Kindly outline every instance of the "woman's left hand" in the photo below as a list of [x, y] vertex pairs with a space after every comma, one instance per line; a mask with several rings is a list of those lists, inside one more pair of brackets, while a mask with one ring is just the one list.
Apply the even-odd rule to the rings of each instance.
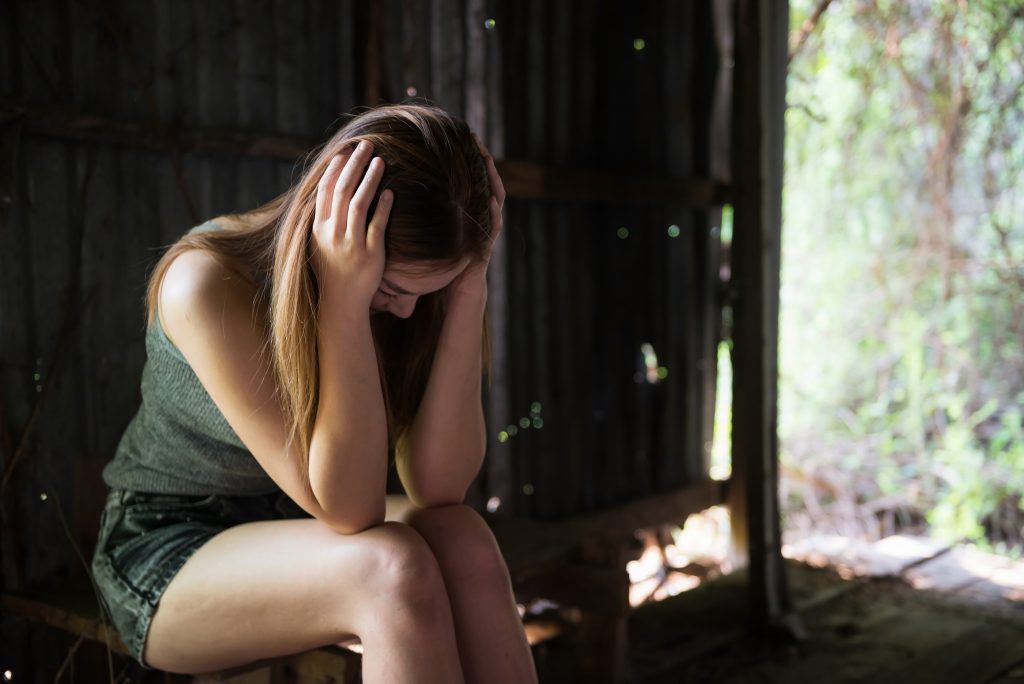
[[491, 192], [491, 197], [489, 202], [490, 210], [490, 244], [482, 258], [472, 260], [453, 282], [452, 286], [454, 290], [486, 294], [486, 273], [494, 246], [501, 234], [503, 229], [502, 209], [506, 195], [502, 182], [495, 166], [493, 158], [479, 137], [473, 132], [473, 137], [479, 147], [486, 164]]

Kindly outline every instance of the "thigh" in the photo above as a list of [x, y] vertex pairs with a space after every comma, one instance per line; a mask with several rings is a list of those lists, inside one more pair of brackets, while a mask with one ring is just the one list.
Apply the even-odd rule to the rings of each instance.
[[403, 546], [423, 545], [422, 539], [406, 526], [389, 522], [354, 535], [339, 535], [315, 518], [248, 522], [222, 531], [199, 548], [180, 569], [166, 588], [150, 624], [144, 650], [145, 665], [178, 672], [205, 672], [336, 643], [357, 633], [357, 618], [375, 609], [381, 594], [374, 582], [381, 574], [382, 563], [401, 555]]

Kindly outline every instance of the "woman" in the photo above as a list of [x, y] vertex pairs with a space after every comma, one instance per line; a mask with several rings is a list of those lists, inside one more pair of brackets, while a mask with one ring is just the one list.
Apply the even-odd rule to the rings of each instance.
[[[296, 186], [263, 208], [196, 226], [164, 255], [149, 278], [147, 360], [142, 379], [143, 402], [103, 475], [110, 489], [92, 567], [103, 602], [136, 660], [145, 667], [185, 673], [205, 672], [357, 638], [362, 644], [365, 682], [537, 681], [504, 563], [489, 528], [475, 511], [461, 503], [482, 462], [486, 436], [479, 387], [486, 354], [486, 271], [493, 243], [501, 232], [504, 190], [490, 156], [465, 123], [432, 106], [400, 105], [371, 109], [354, 118], [319, 151]], [[385, 495], [389, 443], [409, 500], [404, 507]]]

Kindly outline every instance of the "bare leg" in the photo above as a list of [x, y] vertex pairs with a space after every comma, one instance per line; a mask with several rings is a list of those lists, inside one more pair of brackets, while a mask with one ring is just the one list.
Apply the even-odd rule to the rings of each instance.
[[339, 535], [314, 518], [246, 523], [225, 530], [197, 550], [172, 580], [160, 602], [149, 631], [143, 657], [147, 665], [173, 672], [201, 673], [310, 649], [356, 635], [364, 642], [363, 677], [365, 682], [462, 682], [449, 601], [437, 563], [423, 539], [407, 525], [389, 522], [354, 535]]
[[481, 516], [468, 506], [460, 504], [433, 508], [414, 509], [401, 515], [426, 540], [437, 559], [451, 603], [460, 658], [466, 681], [472, 683], [537, 682], [532, 656], [515, 603], [508, 571], [493, 534]]

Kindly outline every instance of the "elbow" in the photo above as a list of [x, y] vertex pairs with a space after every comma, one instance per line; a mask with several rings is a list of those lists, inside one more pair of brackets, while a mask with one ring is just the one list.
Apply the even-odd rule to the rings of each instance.
[[429, 508], [463, 503], [468, 489], [468, 484], [464, 485], [450, 481], [437, 481], [428, 483], [422, 483], [412, 488], [406, 487], [407, 493], [413, 504], [422, 508]]
[[382, 515], [379, 519], [375, 518], [362, 520], [354, 519], [337, 520], [325, 521], [328, 526], [335, 532], [342, 535], [355, 535], [380, 525], [385, 521]]
[[382, 491], [381, 495], [366, 499], [358, 500], [354, 497], [337, 503], [333, 505], [324, 505], [326, 499], [317, 497], [321, 511], [320, 520], [337, 533], [347, 535], [357, 534], [382, 524], [385, 520], [386, 511], [385, 498]]
[[422, 508], [443, 506], [464, 503], [467, 491], [478, 474], [482, 465], [484, 456], [482, 447], [478, 450], [463, 450], [457, 453], [422, 450], [415, 451], [411, 448], [400, 449], [395, 457], [398, 473], [406, 493], [414, 505]]
[[410, 495], [410, 499], [417, 507], [424, 508], [430, 508], [458, 504], [463, 503], [465, 498], [465, 492], [447, 491], [439, 491], [426, 494], [420, 494], [414, 497]]
[[325, 510], [325, 515], [322, 521], [338, 534], [347, 535], [352, 535], [360, 533], [383, 524], [385, 520], [385, 507], [382, 499], [380, 506], [342, 512], [329, 513]]
[[338, 534], [357, 534], [382, 524], [386, 516], [386, 471], [383, 466], [375, 473], [333, 460], [320, 457], [311, 448], [309, 475], [309, 488], [319, 510], [316, 517]]

